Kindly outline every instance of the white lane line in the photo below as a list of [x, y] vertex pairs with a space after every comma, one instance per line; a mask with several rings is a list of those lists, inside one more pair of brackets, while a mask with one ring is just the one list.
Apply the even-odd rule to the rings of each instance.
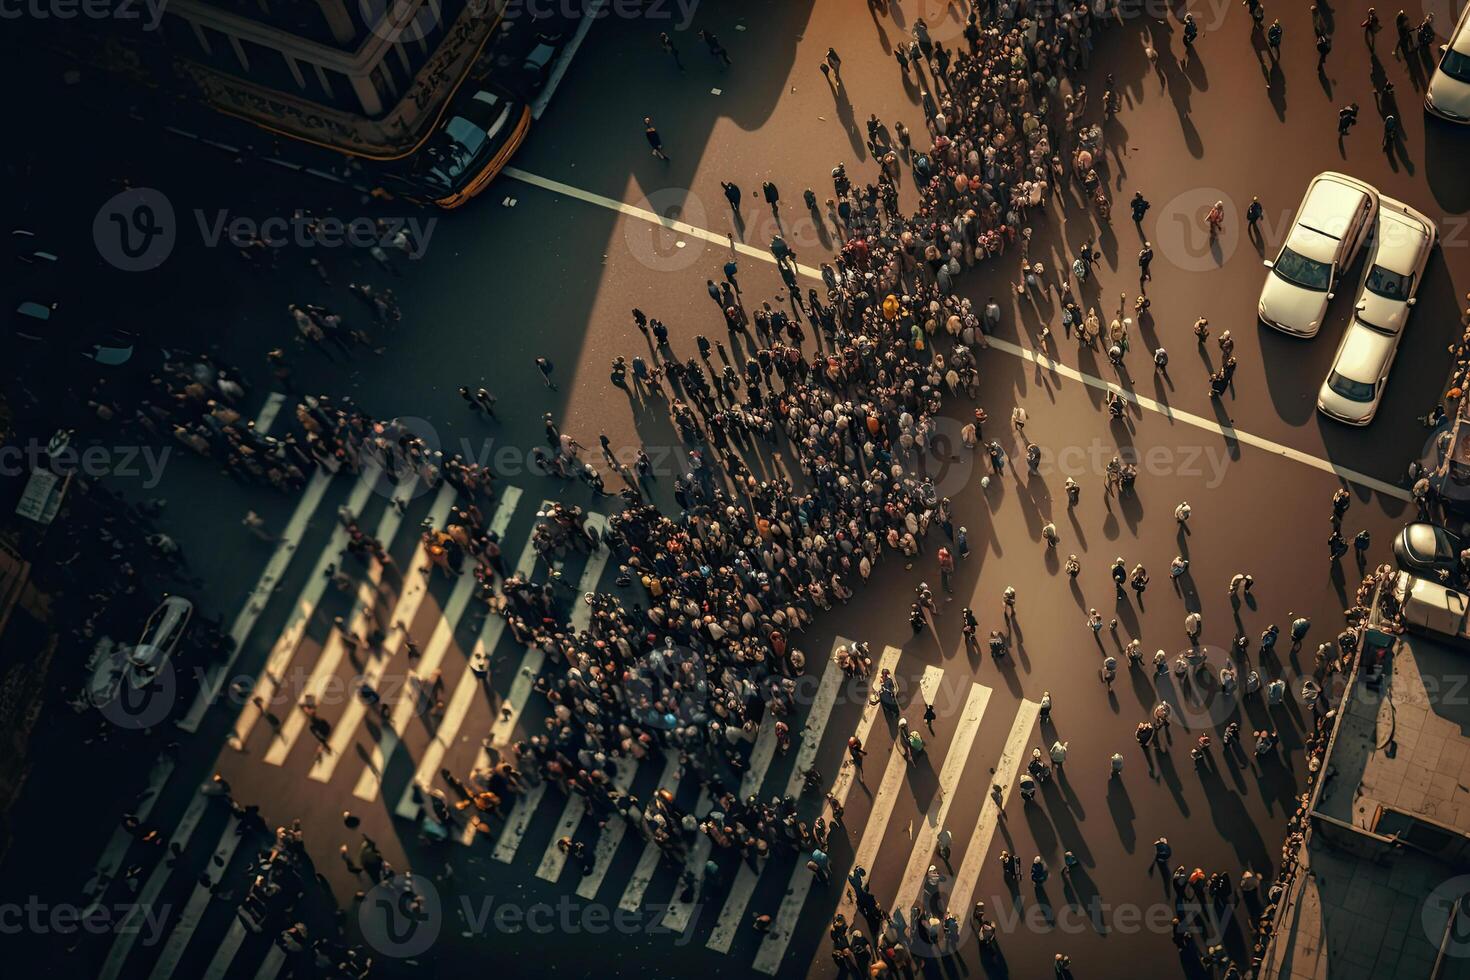
[[[254, 726], [263, 716], [263, 709], [257, 706], [256, 697], [268, 709], [273, 706], [296, 652], [315, 616], [317, 607], [325, 592], [329, 579], [328, 568], [340, 560], [349, 536], [338, 520], [329, 540], [295, 602], [289, 619], [273, 646], [265, 667], [252, 692], [251, 700], [242, 707], [229, 740], [231, 748], [242, 752]], [[372, 491], [372, 479], [358, 478], [346, 506], [351, 515], [360, 514]]]
[[[390, 638], [381, 654], [374, 652], [361, 676], [354, 681], [352, 696], [347, 699], [346, 707], [330, 738], [328, 751], [315, 757], [310, 775], [312, 779], [321, 782], [329, 782], [355, 736], [357, 728], [368, 711], [368, 704], [356, 695], [359, 683], [377, 690], [387, 667], [404, 646], [432, 580], [431, 570], [421, 572], [429, 563], [427, 549], [421, 540], [403, 571], [404, 585], [395, 607], [388, 619]], [[455, 489], [446, 481], [441, 485], [430, 511], [430, 517], [441, 512], [446, 515], [456, 495]], [[403, 630], [393, 628], [398, 623], [403, 623]]]
[[[125, 828], [118, 827], [113, 833], [96, 865], [92, 876], [83, 888], [83, 895], [90, 900], [103, 892], [112, 881], [123, 862], [134, 838]], [[170, 756], [158, 756], [150, 773], [149, 784], [139, 796], [139, 803], [133, 812], [140, 823], [144, 822], [150, 814], [175, 766], [175, 759]]]
[[594, 22], [599, 19], [606, 0], [590, 0], [584, 12], [575, 34], [559, 57], [540, 94], [532, 105], [532, 118], [539, 120], [542, 116], [577, 51]]
[[269, 949], [265, 958], [254, 976], [254, 980], [274, 980], [286, 962], [286, 953], [278, 944], [273, 942]]
[[[545, 652], [538, 644], [525, 648], [510, 688], [488, 736], [490, 745], [498, 749], [509, 744], [545, 659]], [[573, 632], [579, 632], [590, 624], [591, 608], [580, 598], [587, 592], [594, 591], [610, 556], [608, 547], [604, 545], [589, 558], [579, 581], [569, 624]], [[599, 514], [591, 514], [586, 521], [589, 529], [599, 534], [606, 525], [606, 518]], [[490, 763], [489, 749], [482, 747], [477, 754], [471, 770], [486, 768]], [[461, 843], [471, 844], [475, 834], [474, 823], [468, 823], [461, 833]], [[544, 501], [542, 508], [550, 506], [552, 501]], [[498, 642], [501, 625], [495, 635]]]
[[[1027, 360], [1099, 390], [1113, 390], [1139, 406], [1167, 417], [1312, 467], [1396, 499], [1411, 500], [1409, 491], [1357, 471], [1275, 442], [1166, 405], [1153, 399], [1119, 388], [1116, 384], [1069, 367], [1044, 355], [1002, 339], [989, 337], [989, 347]], [[570, 197], [724, 247], [729, 247], [729, 240], [723, 235], [660, 215], [655, 212], [508, 166], [501, 172], [506, 176], [543, 189]], [[771, 252], [738, 242], [734, 245], [738, 252], [774, 265], [777, 261]], [[796, 270], [808, 278], [821, 279], [820, 270], [797, 263]]]
[[263, 435], [267, 434], [280, 412], [286, 401], [287, 395], [282, 392], [271, 392], [267, 398], [255, 420], [254, 429], [258, 434]]
[[[616, 814], [609, 814], [594, 847], [591, 872], [581, 877], [576, 892], [578, 896], [589, 901], [595, 899], [598, 891], [607, 874], [613, 859], [626, 833], [629, 821]], [[630, 759], [620, 759], [617, 763], [617, 773], [614, 780], [615, 787], [624, 794], [630, 790], [637, 773], [637, 763]]]
[[194, 702], [187, 713], [176, 724], [187, 733], [197, 731], [208, 708], [217, 698], [241, 650], [295, 554], [311, 518], [324, 496], [332, 476], [324, 469], [318, 469], [312, 475], [272, 555], [232, 626], [229, 634], [233, 643], [225, 661], [205, 673]]
[[[334, 677], [346, 651], [346, 644], [338, 629], [332, 628], [297, 701], [304, 701], [309, 697], [319, 705], [325, 696], [327, 686]], [[376, 612], [385, 565], [371, 559], [366, 581], [360, 582], [353, 606], [344, 620], [348, 630], [360, 638], [365, 638], [371, 632], [367, 626]], [[265, 755], [265, 761], [272, 765], [283, 765], [306, 724], [307, 714], [299, 708], [290, 712]], [[385, 509], [374, 534], [377, 540], [391, 544], [403, 520], [403, 515], [397, 504], [408, 505], [418, 482], [417, 476], [412, 476], [399, 485], [393, 496], [393, 503]], [[441, 525], [447, 513], [447, 506], [443, 515], [435, 515], [436, 526]]]
[[247, 930], [237, 914], [232, 920], [230, 928], [216, 950], [201, 980], [223, 980], [234, 960], [247, 934]]
[[[783, 797], [799, 798], [804, 784], [803, 773], [814, 763], [825, 730], [844, 678], [844, 674], [830, 656], [826, 659], [808, 714], [793, 768], [786, 784]], [[706, 947], [728, 954], [761, 874], [742, 859]], [[852, 641], [839, 637], [834, 640], [833, 650]]]
[[[872, 808], [853, 861], [854, 867], [860, 866], [870, 872], [882, 843], [892, 811], [903, 788], [910, 764], [899, 743], [895, 740], [891, 745], [891, 752], [881, 781], [873, 799]], [[932, 665], [925, 668], [919, 687], [920, 691], [936, 690], [942, 678], [943, 668]], [[837, 910], [850, 922], [855, 920], [856, 900], [851, 888], [844, 888], [843, 898]]]
[[[420, 706], [423, 689], [410, 680], [404, 684], [393, 707], [390, 723], [383, 726], [373, 747], [370, 762], [364, 767], [354, 792], [359, 799], [370, 801], [376, 798], [380, 790], [387, 762], [392, 759], [403, 743], [399, 733], [406, 733]], [[429, 640], [423, 649], [421, 660], [412, 676], [425, 680], [434, 674], [453, 640], [457, 624], [478, 584], [474, 571], [475, 561], [466, 558], [449, 598]]]
[[[459, 677], [444, 714], [422, 756], [413, 779], [405, 788], [396, 808], [397, 815], [404, 819], [415, 819], [422, 804], [414, 802], [415, 786], [426, 792], [433, 785], [448, 747], [454, 742], [474, 700], [475, 695], [483, 686], [480, 677], [467, 667]], [[488, 528], [498, 537], [503, 537], [513, 517], [521, 492], [517, 487], [506, 487]], [[487, 617], [470, 655], [474, 657], [482, 650], [487, 654], [492, 651], [506, 625], [505, 617], [492, 613]], [[537, 556], [529, 538], [514, 573], [529, 576]]]
[[978, 684], [973, 684], [940, 773], [937, 796], [930, 802], [915, 840], [894, 901], [890, 908], [908, 910], [913, 906], [934, 852], [939, 832], [943, 828], [949, 808], [963, 774], [991, 694], [991, 689]]
[[[793, 870], [785, 895], [772, 922], [772, 927], [763, 940], [753, 964], [754, 970], [773, 976], [781, 965], [815, 877], [800, 862]], [[845, 804], [855, 778], [855, 769], [850, 758], [845, 758], [830, 792], [841, 806]], [[864, 707], [855, 735], [866, 745], [881, 706], [869, 702]], [[885, 648], [872, 676], [881, 676], [883, 669], [894, 671], [902, 651], [892, 646]], [[830, 822], [832, 814], [829, 805], [824, 805], [823, 816]]]
[[992, 336], [989, 340], [990, 347], [1021, 358], [1098, 390], [1115, 392], [1126, 400], [1166, 417], [1331, 474], [1384, 495], [1405, 501], [1413, 498], [1407, 489], [1384, 482], [1368, 475], [1264, 438], [1180, 409], [1080, 371], [1033, 350]]
[[[619, 909], [633, 913], [641, 908], [643, 896], [652, 880], [663, 854], [661, 848], [650, 839], [646, 841], [644, 849], [619, 902]], [[679, 771], [678, 753], [670, 750], [665, 750], [665, 764], [656, 787], [676, 790]], [[642, 818], [640, 813], [634, 817], [641, 822]]]
[[160, 909], [158, 899], [173, 869], [168, 862], [174, 852], [181, 854], [176, 863], [182, 863], [186, 860], [183, 853], [206, 810], [210, 797], [196, 793], [175, 828], [161, 856], [119, 927], [115, 939], [99, 974], [99, 980], [116, 980], [143, 929], [140, 919], [143, 911], [153, 912]]
[[[730, 242], [724, 234], [715, 233], [691, 224], [665, 217], [653, 211], [590, 192], [561, 182], [532, 174], [514, 167], [507, 167], [502, 170], [503, 175], [552, 192], [558, 193], [648, 222], [678, 233], [703, 240], [728, 249]], [[775, 257], [768, 252], [737, 240], [734, 247], [739, 253], [775, 264]], [[821, 279], [818, 268], [796, 264], [797, 270], [810, 278]]]
[[[150, 980], [169, 980], [177, 966], [194, 934], [213, 895], [211, 889], [198, 882], [186, 903], [150, 975]], [[231, 815], [204, 873], [213, 876], [212, 880], [222, 880], [242, 839], [236, 831], [240, 818]]]
[[990, 791], [986, 792], [980, 816], [969, 842], [966, 846], [961, 866], [956, 875], [949, 903], [950, 908], [960, 910], [957, 914], [964, 920], [964, 910], [970, 909], [975, 888], [1005, 804], [1026, 752], [1026, 746], [1039, 715], [1040, 704], [1024, 699], [1020, 705], [991, 782], [1002, 786], [1002, 800], [998, 805]]

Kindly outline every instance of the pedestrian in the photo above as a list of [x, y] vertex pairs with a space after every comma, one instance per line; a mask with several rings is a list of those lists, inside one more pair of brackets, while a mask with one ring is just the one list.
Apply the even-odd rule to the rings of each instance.
[[1383, 151], [1391, 153], [1397, 140], [1398, 132], [1398, 121], [1395, 115], [1390, 114], [1384, 117], [1384, 132], [1381, 147]]
[[727, 51], [714, 33], [701, 29], [698, 33], [699, 38], [704, 41], [711, 55], [725, 67], [730, 67], [732, 63]]
[[668, 163], [671, 159], [662, 148], [662, 138], [652, 122], [651, 117], [644, 116], [645, 134], [652, 151], [652, 155]]
[[544, 384], [548, 389], [557, 390], [557, 385], [551, 380], [551, 376], [554, 366], [550, 360], [542, 355], [535, 358], [535, 364], [543, 379]]
[[840, 81], [841, 58], [833, 47], [829, 47], [825, 55], [824, 62], [830, 69], [833, 75]]
[[1331, 50], [1332, 44], [1330, 35], [1318, 30], [1316, 37], [1315, 46], [1318, 53], [1317, 72], [1321, 75], [1325, 74], [1325, 63]]
[[1263, 208], [1258, 197], [1253, 196], [1251, 202], [1246, 211], [1246, 217], [1248, 228], [1248, 235], [1253, 238], [1259, 238], [1260, 234], [1258, 224], [1263, 214]]
[[1138, 254], [1138, 263], [1140, 271], [1140, 285], [1151, 280], [1151, 273], [1150, 269], [1151, 263], [1154, 257], [1154, 252], [1150, 242], [1145, 241], [1143, 247]]
[[1340, 141], [1356, 123], [1359, 110], [1359, 106], [1355, 101], [1338, 109], [1338, 133]]
[[1133, 221], [1137, 224], [1141, 224], [1144, 216], [1151, 206], [1150, 202], [1145, 199], [1141, 191], [1137, 191], [1131, 200], [1130, 205]]
[[1162, 374], [1167, 374], [1168, 354], [1166, 348], [1160, 347], [1154, 351], [1154, 361], [1157, 371]]
[[1110, 774], [1112, 778], [1120, 777], [1123, 769], [1124, 760], [1122, 754], [1114, 752], [1110, 759]]
[[668, 32], [661, 32], [659, 36], [660, 45], [672, 58], [678, 69], [682, 72], [686, 71], [679, 53], [671, 37]]
[[1186, 634], [1192, 642], [1197, 641], [1200, 635], [1202, 624], [1202, 615], [1198, 612], [1190, 612], [1185, 619]]
[[765, 200], [771, 209], [773, 215], [779, 219], [778, 203], [780, 199], [779, 190], [773, 182], [768, 180], [762, 183], [762, 193]]
[[1374, 48], [1377, 33], [1381, 30], [1382, 25], [1374, 7], [1370, 6], [1367, 11], [1367, 15], [1360, 25], [1363, 31], [1365, 41], [1370, 50]]
[[1174, 514], [1176, 521], [1182, 525], [1187, 524], [1192, 512], [1192, 509], [1187, 501], [1182, 501], [1176, 506]]
[[1274, 19], [1267, 31], [1267, 40], [1271, 58], [1273, 62], [1280, 62], [1280, 49], [1283, 33], [1283, 29], [1279, 19]]
[[1201, 316], [1196, 319], [1193, 329], [1193, 332], [1201, 346], [1205, 344], [1209, 335], [1209, 322], [1206, 317]]

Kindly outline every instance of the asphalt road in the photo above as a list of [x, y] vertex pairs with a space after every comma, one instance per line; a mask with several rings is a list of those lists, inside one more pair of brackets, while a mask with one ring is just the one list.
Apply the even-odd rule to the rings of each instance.
[[[932, 564], [883, 567], [857, 603], [828, 617], [801, 643], [816, 663], [837, 634], [903, 648], [898, 674], [914, 685], [929, 665], [944, 669], [930, 759], [940, 769], [970, 683], [992, 692], [946, 824], [961, 841], [980, 814], [993, 766], [1021, 704], [1050, 690], [1056, 709], [1044, 736], [1072, 742], [1066, 775], [1026, 808], [1013, 795], [975, 891], [993, 910], [1012, 907], [994, 853], [1043, 854], [1055, 872], [1044, 897], [1022, 885], [1023, 901], [1149, 909], [1168, 899], [1150, 864], [1152, 838], [1167, 834], [1178, 862], [1211, 870], [1270, 869], [1302, 778], [1300, 706], [1272, 712], [1289, 752], [1266, 765], [1223, 758], [1196, 773], [1183, 730], [1151, 773], [1130, 738], [1158, 694], [1149, 676], [1121, 672], [1110, 696], [1097, 676], [1100, 654], [1083, 621], [1090, 606], [1120, 621], [1105, 650], [1138, 636], [1146, 649], [1183, 650], [1185, 611], [1202, 611], [1205, 643], [1224, 648], [1238, 628], [1251, 637], [1298, 614], [1314, 621], [1303, 654], [1266, 668], [1298, 682], [1316, 644], [1335, 634], [1357, 570], [1327, 563], [1328, 497], [1343, 481], [1320, 469], [1151, 409], [1131, 409], [1127, 424], [1109, 423], [1098, 389], [997, 348], [983, 355], [981, 403], [1001, 441], [1012, 404], [1028, 409], [1027, 434], [1050, 453], [1039, 475], [977, 483], [986, 466], [959, 449], [937, 475], [974, 547], [933, 636], [912, 636], [905, 609], [918, 578], [937, 584]], [[1354, 30], [1364, 5], [1334, 7], [1337, 45], [1319, 81], [1305, 8], [1282, 11], [1286, 56], [1267, 88], [1245, 10], [1222, 4], [1194, 7], [1202, 29], [1195, 65], [1181, 69], [1178, 17], [1132, 16], [1103, 36], [1088, 81], [1097, 103], [1105, 70], [1116, 74], [1126, 105], [1108, 128], [1107, 179], [1117, 204], [1111, 229], [1099, 229], [1075, 203], [1038, 221], [1035, 251], [1049, 266], [1094, 235], [1106, 258], [1093, 295], [1134, 294], [1139, 234], [1155, 243], [1152, 320], [1129, 358], [1122, 385], [1167, 406], [1395, 485], [1427, 436], [1415, 421], [1439, 396], [1470, 270], [1464, 133], [1421, 118], [1413, 76], [1380, 39], [1377, 66]], [[421, 418], [443, 444], [494, 455], [507, 482], [526, 490], [507, 537], [520, 545], [542, 496], [586, 501], [585, 491], [516, 471], [549, 410], [585, 444], [604, 431], [616, 445], [680, 452], [667, 422], [608, 383], [607, 363], [645, 347], [627, 312], [635, 305], [670, 324], [676, 351], [691, 352], [695, 333], [722, 334], [702, 287], [726, 258], [722, 247], [583, 199], [589, 193], [765, 246], [774, 220], [754, 195], [737, 227], [718, 181], [781, 186], [783, 229], [805, 264], [827, 255], [831, 233], [800, 214], [804, 186], [825, 197], [832, 163], [844, 159], [856, 181], [874, 171], [856, 134], [870, 111], [921, 132], [922, 113], [887, 52], [913, 15], [944, 24], [938, 5], [899, 4], [886, 20], [848, 4], [760, 3], [697, 12], [691, 29], [677, 35], [687, 74], [657, 50], [658, 23], [610, 18], [597, 23], [515, 167], [585, 192], [581, 197], [502, 178], [467, 210], [437, 217], [423, 257], [392, 279], [406, 316], [382, 341], [386, 352], [337, 361], [293, 353], [301, 388], [353, 394], [370, 412]], [[360, 252], [283, 249], [278, 273], [246, 271], [229, 249], [207, 246], [196, 215], [280, 216], [294, 209], [408, 217], [410, 212], [161, 136], [122, 146], [115, 172], [165, 192], [181, 219], [177, 246], [156, 272], [124, 274], [89, 260], [92, 209], [117, 189], [78, 157], [41, 182], [23, 212], [48, 218], [98, 283], [67, 298], [84, 309], [121, 311], [166, 342], [204, 344], [257, 379], [256, 402], [270, 389], [262, 352], [290, 340], [286, 303], [310, 300], [357, 313], [347, 281], [391, 281]], [[1442, 233], [1378, 420], [1360, 432], [1321, 419], [1313, 401], [1349, 311], [1342, 295], [1315, 341], [1293, 341], [1255, 325], [1253, 298], [1308, 179], [1325, 168], [1352, 173], [1435, 217]], [[263, 729], [242, 755], [219, 747], [232, 719], [218, 710], [183, 750], [191, 780], [222, 766], [241, 798], [261, 801], [271, 825], [301, 816], [313, 858], [345, 902], [355, 887], [335, 856], [349, 807], [395, 862], [429, 874], [439, 866], [390, 815], [396, 791], [366, 806], [351, 796], [360, 763], [324, 784], [306, 778], [312, 755], [300, 745], [280, 768], [261, 763]], [[704, 949], [719, 903], [708, 902], [686, 936], [474, 935], [446, 924], [424, 968], [448, 973], [494, 949], [566, 970], [631, 976], [661, 968], [747, 975], [760, 937], [742, 928], [728, 956]], [[282, 526], [294, 503], [231, 484], [195, 460], [174, 459], [158, 489], [113, 480], [133, 494], [169, 497], [166, 523], [210, 585], [202, 605], [232, 616], [267, 555], [237, 524], [250, 506]], [[1166, 934], [1040, 927], [1023, 919], [1003, 932], [1004, 966], [988, 962], [986, 972], [1036, 976], [1061, 949], [1084, 976], [1169, 975], [1182, 968]], [[24, 834], [63, 833], [77, 845], [44, 857], [50, 886], [72, 895], [151, 752], [112, 745], [85, 815], [33, 804], [15, 818]], [[452, 893], [550, 902], [575, 888], [571, 870], [555, 886], [534, 878], [535, 856], [554, 838], [550, 815], [510, 866], [457, 848]], [[871, 873], [874, 889], [887, 901], [913, 851], [907, 833], [935, 798], [933, 771], [907, 775]], [[1012, 665], [965, 656], [955, 606], [972, 604], [985, 631], [1001, 625], [1001, 591], [1019, 590]], [[1355, 498], [1344, 531], [1370, 530], [1372, 562], [1388, 560], [1391, 535], [1413, 512], [1400, 498], [1347, 483]], [[831, 974], [822, 925], [839, 899], [835, 884], [808, 902], [783, 975]], [[1240, 369], [1221, 407], [1208, 400], [1204, 378], [1220, 357], [1213, 343], [1198, 355], [1189, 327], [1198, 314], [1235, 336]], [[1397, 84], [1405, 147], [1393, 161], [1379, 151], [1374, 72]], [[1125, 446], [1136, 447], [1143, 471], [1133, 498], [1105, 497], [1101, 465]], [[1116, 556], [1148, 566], [1154, 580], [1142, 604], [1114, 599], [1106, 565]], [[862, 705], [845, 698], [835, 707], [817, 766], [833, 773]], [[503, 423], [487, 427], [465, 413], [454, 389], [483, 383], [499, 394]], [[258, 671], [288, 616], [274, 602], [241, 657], [242, 668]], [[1008, 302], [1001, 338], [1034, 349], [1044, 311]], [[966, 296], [1008, 296], [1010, 258], [963, 279]], [[780, 282], [767, 261], [740, 259], [746, 297], [775, 294]], [[775, 911], [789, 873], [781, 865], [762, 875], [749, 911]], [[829, 44], [843, 53], [847, 102], [837, 98], [815, 68]], [[55, 799], [76, 775], [67, 766], [40, 766], [32, 800]], [[861, 787], [847, 809], [852, 841], [832, 854], [844, 870], [869, 818]], [[1217, 197], [1231, 205], [1225, 236], [1212, 252], [1198, 219]], [[1059, 336], [1060, 362], [1109, 383], [1120, 378]], [[315, 557], [346, 484], [334, 484], [305, 545]], [[1255, 575], [1255, 605], [1231, 608], [1225, 585], [1236, 570]], [[651, 159], [639, 130], [643, 114], [655, 118], [674, 161]], [[1242, 234], [1243, 208], [1257, 194], [1267, 209], [1259, 247]], [[1364, 121], [1339, 150], [1334, 109], [1355, 99]], [[691, 32], [716, 31], [736, 64], [718, 69]], [[542, 389], [530, 361], [543, 352], [556, 361], [559, 391]], [[1154, 203], [1139, 232], [1121, 206], [1137, 189]], [[1221, 701], [1206, 700], [1185, 728], [1223, 726]], [[216, 902], [198, 929], [202, 940], [227, 929], [230, 910]], [[1192, 561], [1183, 595], [1172, 591], [1166, 567], [1176, 553]], [[1157, 342], [1172, 352], [1169, 376], [1155, 377], [1145, 355]], [[159, 805], [161, 816], [183, 811], [190, 781], [180, 781]], [[17, 848], [12, 873], [39, 874], [41, 854]], [[607, 878], [626, 880], [638, 853], [625, 844]], [[446, 765], [468, 768], [478, 734], [450, 750]], [[280, 588], [293, 596], [305, 585], [310, 563], [297, 563]], [[663, 869], [646, 899], [668, 901], [676, 876]], [[483, 732], [494, 713], [478, 701], [463, 731]], [[1060, 485], [1070, 475], [1084, 485], [1080, 505], [1068, 509]], [[1066, 848], [1082, 861], [1070, 884], [1055, 874]], [[1128, 758], [1122, 780], [1108, 780], [1106, 758], [1115, 749]], [[1195, 509], [1186, 538], [1171, 516], [1180, 499]], [[1074, 551], [1084, 566], [1074, 586], [1058, 566]], [[88, 939], [77, 952], [98, 965], [110, 947]], [[1049, 518], [1063, 535], [1055, 554], [1039, 538]], [[181, 970], [201, 969], [210, 950], [192, 946]], [[944, 973], [976, 970], [973, 944]], [[886, 760], [875, 750], [865, 782], [875, 787]], [[1160, 53], [1157, 75], [1142, 52], [1145, 34]], [[785, 778], [791, 761], [777, 759], [768, 788]], [[448, 657], [445, 681], [453, 686], [463, 665]], [[332, 284], [305, 268], [319, 256]], [[348, 604], [329, 596], [324, 622]], [[1259, 704], [1240, 723], [1265, 723]], [[304, 659], [326, 636], [318, 623]]]

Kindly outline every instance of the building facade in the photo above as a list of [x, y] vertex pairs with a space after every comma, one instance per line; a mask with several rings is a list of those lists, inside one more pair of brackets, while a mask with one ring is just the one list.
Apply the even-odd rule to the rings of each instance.
[[[138, 56], [133, 67], [114, 50], [107, 59], [170, 88], [180, 88], [216, 109], [279, 133], [366, 158], [391, 161], [409, 155], [424, 141], [504, 13], [507, 0], [168, 0], [156, 29], [129, 33], [126, 46]], [[175, 78], [157, 78], [165, 70]]]

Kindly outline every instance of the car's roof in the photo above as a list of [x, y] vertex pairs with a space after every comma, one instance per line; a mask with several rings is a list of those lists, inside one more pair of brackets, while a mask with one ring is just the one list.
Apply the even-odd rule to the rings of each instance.
[[1341, 238], [1353, 216], [1362, 207], [1367, 195], [1365, 191], [1330, 174], [1323, 174], [1314, 180], [1304, 199], [1297, 223], [1334, 238]]
[[1378, 239], [1374, 259], [1375, 264], [1404, 275], [1413, 272], [1422, 253], [1430, 244], [1430, 234], [1421, 222], [1395, 211], [1383, 210], [1380, 214], [1377, 232]]
[[1397, 340], [1396, 336], [1383, 333], [1355, 322], [1350, 322], [1340, 351], [1332, 369], [1343, 376], [1356, 381], [1371, 382], [1377, 381], [1388, 358], [1392, 356]]
[[1340, 240], [1298, 223], [1292, 228], [1285, 245], [1298, 254], [1325, 263], [1332, 263], [1336, 257]]
[[1461, 54], [1470, 55], [1470, 4], [1462, 10], [1455, 33], [1450, 42], [1450, 47]]

